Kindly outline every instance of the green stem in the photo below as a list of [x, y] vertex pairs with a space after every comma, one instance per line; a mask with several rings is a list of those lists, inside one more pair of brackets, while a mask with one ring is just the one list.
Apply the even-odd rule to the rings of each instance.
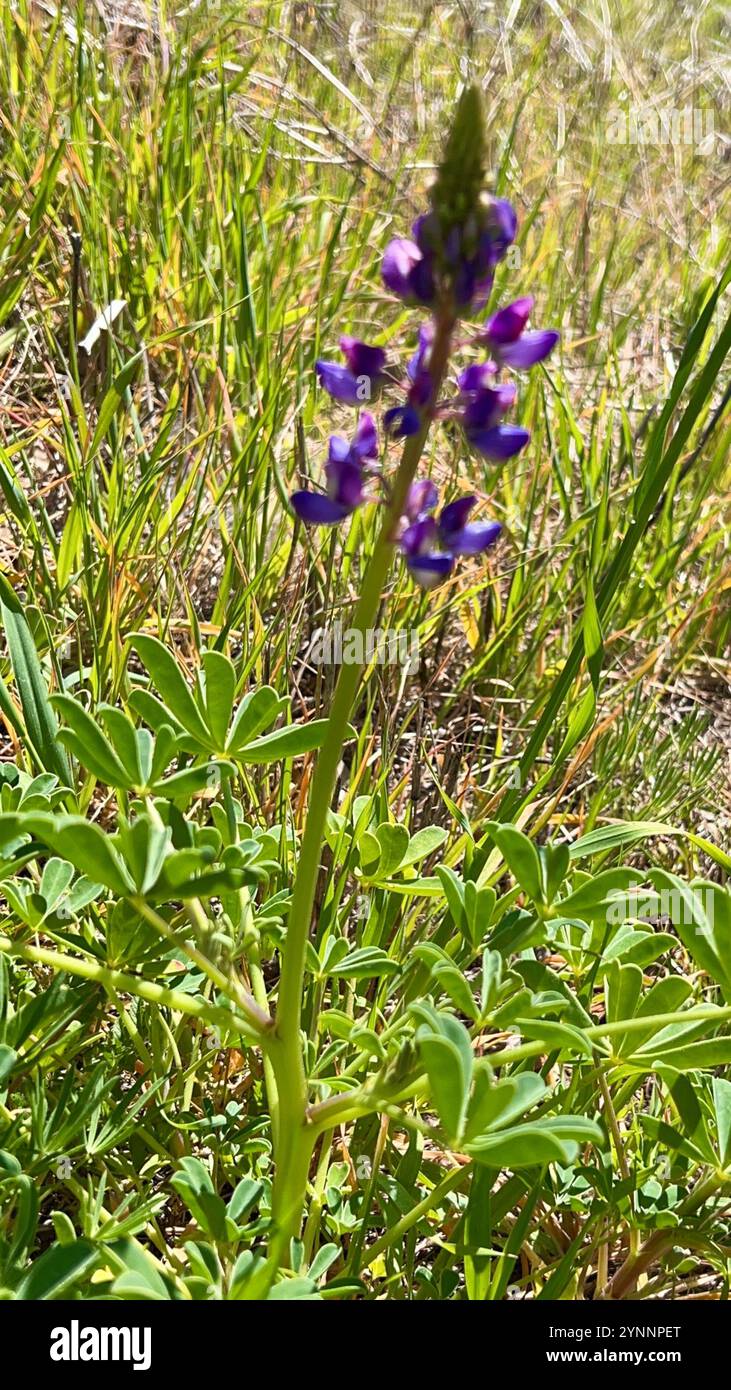
[[[275, 1233], [286, 1222], [285, 1247], [291, 1235], [299, 1234], [306, 1183], [301, 1174], [300, 1154], [308, 1097], [300, 1032], [305, 960], [327, 816], [330, 808], [343, 747], [363, 668], [360, 664], [343, 664], [340, 668], [324, 740], [320, 750], [310, 792], [306, 822], [294, 885], [283, 956], [276, 1015], [275, 1044], [270, 1053], [277, 1080], [279, 1117], [273, 1208]], [[430, 361], [432, 397], [419, 432], [407, 440], [373, 553], [367, 567], [351, 626], [362, 635], [375, 625], [391, 560], [398, 527], [410, 485], [414, 478], [428, 436], [432, 412], [447, 366], [454, 323], [452, 313], [442, 312], [438, 317]]]
[[104, 965], [99, 962], [76, 957], [69, 954], [0, 937], [0, 953], [75, 975], [100, 985], [112, 995], [119, 992], [136, 996], [158, 1006], [167, 1007], [181, 1014], [202, 1019], [213, 1026], [229, 1028], [236, 1027], [248, 1041], [262, 1043], [262, 1036], [252, 1028], [251, 1023], [233, 1011], [211, 1005], [190, 995], [123, 972]]
[[[167, 940], [174, 944], [195, 964], [217, 989], [230, 999], [248, 1020], [250, 1028], [261, 1038], [272, 1028], [272, 1020], [238, 981], [226, 975], [202, 952], [188, 941], [182, 940], [173, 928], [142, 897], [134, 896], [129, 899], [135, 910]], [[193, 922], [201, 931], [209, 932], [211, 927], [197, 898], [185, 902]]]
[[[609, 1300], [621, 1300], [632, 1291], [641, 1276], [651, 1265], [676, 1244], [683, 1246], [691, 1243], [692, 1234], [681, 1226], [667, 1230], [655, 1231], [638, 1251], [632, 1251], [614, 1276], [605, 1295]], [[702, 1181], [678, 1208], [678, 1214], [682, 1217], [694, 1215], [700, 1207], [720, 1190], [729, 1185], [729, 1175], [723, 1172], [713, 1172]]]
[[366, 1268], [372, 1265], [383, 1251], [393, 1244], [431, 1210], [435, 1208], [448, 1193], [456, 1188], [469, 1175], [472, 1165], [466, 1164], [451, 1171], [442, 1180], [427, 1196], [381, 1236], [367, 1251], [361, 1267]]

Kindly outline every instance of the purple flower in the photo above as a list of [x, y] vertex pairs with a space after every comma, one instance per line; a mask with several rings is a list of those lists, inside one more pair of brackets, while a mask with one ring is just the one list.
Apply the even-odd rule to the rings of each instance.
[[454, 565], [454, 558], [451, 554], [440, 551], [437, 547], [439, 537], [437, 522], [432, 516], [426, 516], [408, 526], [401, 536], [400, 542], [405, 558], [408, 571], [415, 580], [424, 587], [434, 587], [449, 575]]
[[418, 433], [421, 425], [421, 419], [418, 410], [408, 402], [402, 406], [392, 407], [384, 413], [383, 420], [384, 430], [392, 439], [397, 440]]
[[452, 555], [475, 555], [492, 546], [497, 540], [502, 529], [500, 522], [469, 523], [467, 519], [476, 502], [475, 496], [467, 495], [445, 506], [440, 513], [438, 524], [439, 537], [442, 544]]
[[494, 363], [490, 362], [474, 364], [462, 371], [457, 379], [458, 385], [463, 395], [471, 395], [489, 386], [491, 378], [495, 376], [498, 370]]
[[433, 587], [451, 574], [456, 556], [479, 554], [495, 543], [502, 529], [499, 522], [471, 523], [467, 519], [476, 502], [474, 495], [462, 497], [444, 507], [437, 519], [428, 514], [435, 507], [438, 497], [437, 488], [428, 480], [422, 480], [412, 485], [408, 495], [405, 510], [405, 517], [409, 522], [399, 539], [409, 572], [418, 583], [425, 587]]
[[500, 425], [489, 428], [466, 431], [470, 444], [489, 461], [502, 462], [513, 457], [523, 450], [529, 441], [531, 432], [521, 427], [510, 425]]
[[419, 337], [417, 349], [407, 365], [407, 373], [413, 383], [426, 371], [435, 332], [435, 326], [433, 320], [427, 320], [419, 327]]
[[433, 386], [427, 364], [434, 334], [433, 324], [427, 323], [421, 327], [419, 335], [419, 344], [415, 353], [408, 363], [407, 370], [411, 383], [405, 404], [390, 408], [384, 415], [384, 428], [391, 438], [397, 439], [418, 433], [422, 423], [421, 409], [430, 402]]
[[499, 198], [491, 198], [488, 204], [486, 214], [486, 223], [480, 241], [480, 257], [486, 271], [493, 269], [505, 255], [510, 245], [514, 242], [517, 230], [517, 215], [511, 203], [507, 200]]
[[560, 335], [556, 330], [547, 330], [526, 332], [526, 326], [533, 307], [533, 297], [527, 296], [519, 299], [499, 310], [490, 319], [479, 339], [489, 348], [499, 365], [525, 371], [546, 358], [558, 342]]
[[406, 302], [430, 305], [435, 301], [435, 284], [433, 263], [431, 254], [425, 254], [417, 243], [407, 238], [395, 238], [387, 245], [382, 264], [382, 278], [386, 287]]
[[439, 495], [436, 485], [429, 479], [422, 479], [411, 483], [404, 508], [404, 515], [411, 523], [422, 519], [436, 507]]
[[360, 417], [354, 438], [350, 443], [339, 435], [331, 435], [329, 443], [328, 460], [325, 467], [327, 491], [323, 493], [301, 489], [291, 495], [290, 502], [297, 516], [307, 524], [335, 524], [346, 517], [365, 500], [364, 488], [366, 463], [377, 456], [377, 435], [375, 421], [369, 413], [363, 412]]
[[344, 404], [358, 407], [378, 393], [385, 379], [386, 352], [382, 349], [372, 346], [345, 334], [340, 340], [340, 346], [346, 361], [345, 366], [320, 359], [316, 360], [316, 369], [320, 383], [334, 399]]
[[525, 447], [530, 437], [529, 431], [521, 427], [499, 424], [502, 417], [514, 403], [517, 392], [513, 383], [504, 383], [494, 388], [486, 387], [472, 394], [463, 409], [460, 417], [468, 442], [485, 457], [492, 461], [501, 462], [513, 457]]

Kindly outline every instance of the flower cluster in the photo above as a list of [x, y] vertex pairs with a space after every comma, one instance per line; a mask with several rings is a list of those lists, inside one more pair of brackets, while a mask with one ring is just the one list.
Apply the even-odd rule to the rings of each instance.
[[[343, 361], [317, 360], [319, 384], [340, 404], [358, 409], [388, 390], [400, 391], [402, 399], [385, 410], [382, 423], [387, 439], [413, 439], [414, 459], [419, 456], [430, 422], [437, 418], [457, 421], [469, 446], [491, 463], [501, 464], [522, 452], [530, 438], [528, 429], [504, 422], [517, 397], [516, 385], [504, 373], [525, 371], [547, 358], [560, 337], [555, 330], [534, 331], [528, 328], [534, 300], [527, 295], [495, 310], [468, 340], [482, 356], [455, 376], [457, 391], [449, 400], [438, 399], [449, 364], [435, 348], [438, 340], [452, 349], [457, 321], [482, 311], [490, 298], [496, 269], [516, 237], [517, 217], [509, 201], [481, 194], [482, 169], [467, 116], [462, 131], [457, 130], [432, 193], [430, 210], [415, 221], [410, 238], [393, 238], [383, 256], [382, 275], [385, 288], [408, 305], [428, 309], [430, 316], [421, 326], [416, 350], [402, 375], [388, 359], [385, 349], [346, 335], [339, 340]], [[467, 519], [477, 500], [471, 494], [447, 505], [436, 518], [437, 492], [428, 480], [411, 485], [399, 540], [409, 572], [419, 583], [432, 585], [451, 573], [456, 556], [478, 554], [494, 543], [500, 530], [498, 523], [470, 523]], [[376, 427], [372, 415], [362, 412], [351, 444], [336, 434], [330, 437], [325, 492], [298, 491], [290, 499], [298, 517], [308, 524], [334, 524], [371, 497], [366, 489], [370, 474], [378, 476]]]
[[471, 523], [467, 520], [477, 500], [474, 495], [466, 495], [443, 507], [437, 517], [433, 516], [439, 496], [436, 486], [429, 480], [421, 480], [412, 485], [408, 494], [399, 542], [409, 572], [414, 579], [424, 587], [432, 587], [446, 578], [451, 573], [456, 558], [461, 555], [475, 555], [486, 550], [495, 543], [502, 529], [499, 522]]

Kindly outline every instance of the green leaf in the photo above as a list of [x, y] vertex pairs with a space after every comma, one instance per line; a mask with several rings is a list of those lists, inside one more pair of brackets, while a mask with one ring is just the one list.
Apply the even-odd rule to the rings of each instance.
[[214, 650], [207, 650], [202, 653], [202, 663], [205, 675], [205, 694], [207, 721], [217, 750], [222, 752], [225, 747], [233, 705], [236, 685], [236, 674], [232, 662], [223, 654]]
[[553, 1162], [566, 1163], [575, 1156], [577, 1146], [564, 1143], [549, 1132], [541, 1131], [537, 1124], [526, 1124], [475, 1139], [465, 1146], [465, 1151], [478, 1162], [500, 1169], [505, 1168], [516, 1169], [529, 1166], [543, 1165]]
[[18, 1059], [18, 1054], [11, 1047], [4, 1043], [0, 1043], [0, 1085], [2, 1085], [9, 1077]]
[[64, 719], [68, 727], [60, 729], [59, 738], [84, 768], [108, 786], [128, 790], [134, 786], [134, 782], [100, 729], [97, 721], [90, 716], [80, 703], [67, 694], [53, 696], [51, 702]]
[[712, 1083], [713, 1100], [716, 1122], [717, 1144], [721, 1167], [726, 1169], [731, 1159], [731, 1082], [719, 1077], [714, 1077]]
[[645, 876], [644, 871], [628, 868], [614, 868], [600, 872], [572, 892], [565, 898], [554, 904], [554, 910], [563, 917], [571, 918], [575, 917], [586, 921], [607, 918], [607, 913], [620, 895], [617, 912], [626, 907], [626, 915], [631, 915], [627, 890], [641, 882]]
[[231, 753], [236, 752], [244, 747], [260, 734], [262, 730], [272, 725], [279, 716], [288, 706], [288, 701], [280, 697], [271, 686], [262, 686], [248, 692], [241, 701], [237, 709], [229, 735], [226, 750]]
[[80, 873], [84, 874], [94, 882], [102, 884], [121, 896], [127, 895], [134, 890], [134, 884], [119, 856], [115, 851], [108, 836], [96, 825], [79, 816], [69, 815], [54, 816], [42, 813], [30, 813], [24, 818], [30, 832], [47, 845], [57, 854], [71, 863]]
[[123, 710], [102, 702], [97, 708], [97, 712], [104, 725], [116, 756], [123, 766], [134, 787], [144, 787], [148, 779], [144, 764], [143, 750], [149, 754], [150, 734], [144, 730], [137, 731], [129, 717]]
[[441, 962], [434, 968], [433, 977], [447, 994], [457, 1010], [475, 1021], [479, 1018], [479, 1012], [470, 985], [458, 967], [451, 962]]
[[599, 1125], [583, 1117], [563, 1116], [548, 1116], [532, 1122], [482, 1137], [465, 1146], [465, 1150], [479, 1162], [495, 1167], [519, 1168], [535, 1166], [553, 1162], [567, 1164], [575, 1159], [580, 1143], [600, 1143], [604, 1139]]
[[687, 1043], [672, 1047], [658, 1047], [654, 1049], [652, 1044], [646, 1044], [641, 1053], [635, 1052], [626, 1064], [648, 1070], [660, 1065], [671, 1066], [680, 1071], [700, 1070], [717, 1067], [728, 1066], [731, 1062], [731, 1037], [725, 1037]]
[[79, 1239], [67, 1244], [53, 1244], [34, 1262], [16, 1290], [16, 1298], [25, 1301], [44, 1301], [59, 1298], [74, 1287], [92, 1268], [99, 1261], [100, 1251], [88, 1240]]
[[506, 1127], [545, 1097], [547, 1087], [541, 1076], [533, 1072], [522, 1073], [494, 1082], [488, 1063], [476, 1063], [473, 1093], [470, 1101], [465, 1136], [465, 1141], [470, 1142], [491, 1131]]
[[388, 956], [382, 949], [374, 947], [364, 947], [350, 952], [342, 961], [327, 971], [328, 975], [344, 978], [356, 979], [377, 977], [398, 972], [400, 968], [399, 964]]
[[554, 1051], [560, 1053], [566, 1051], [590, 1058], [593, 1056], [593, 1046], [584, 1033], [578, 1028], [571, 1024], [549, 1020], [517, 1017], [514, 1021], [515, 1026], [526, 1039], [538, 1039], [545, 1042], [545, 1052]]
[[433, 853], [442, 846], [448, 837], [448, 833], [443, 827], [433, 826], [427, 826], [418, 831], [410, 840], [405, 854], [399, 864], [400, 871], [419, 862]]
[[62, 783], [68, 785], [71, 779], [69, 764], [58, 741], [58, 726], [52, 710], [46, 683], [29, 626], [23, 613], [0, 602], [0, 611], [6, 634], [11, 663], [23, 714], [31, 752], [40, 766], [59, 777]]
[[199, 709], [174, 656], [156, 637], [142, 633], [132, 633], [129, 638], [130, 644], [142, 660], [159, 694], [171, 712], [188, 733], [208, 751], [210, 745], [210, 735]]
[[385, 822], [378, 826], [375, 834], [380, 850], [376, 871], [379, 878], [387, 878], [399, 869], [409, 846], [409, 833], [404, 825]]
[[583, 634], [585, 655], [594, 691], [598, 690], [600, 676], [603, 660], [603, 644], [601, 627], [596, 605], [592, 576], [590, 571], [587, 576], [587, 583], [586, 600], [583, 618]]
[[439, 1031], [431, 1031], [425, 1026], [418, 1030], [417, 1037], [424, 1065], [428, 1074], [434, 1104], [449, 1136], [457, 1141], [461, 1134], [469, 1100], [473, 1063], [472, 1047], [467, 1031], [457, 1020], [446, 1014], [439, 1014], [437, 1018]]
[[249, 742], [243, 749], [229, 749], [229, 754], [242, 764], [264, 764], [281, 759], [300, 756], [319, 748], [323, 741], [329, 721], [322, 719], [303, 724], [294, 724]]
[[486, 827], [502, 854], [512, 874], [528, 896], [536, 903], [542, 903], [544, 898], [541, 864], [536, 848], [530, 839], [514, 826], [490, 822]]

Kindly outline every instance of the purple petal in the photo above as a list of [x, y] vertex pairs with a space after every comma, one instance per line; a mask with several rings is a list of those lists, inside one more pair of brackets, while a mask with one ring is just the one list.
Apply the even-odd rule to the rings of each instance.
[[428, 306], [434, 302], [436, 287], [433, 265], [433, 257], [424, 255], [413, 267], [409, 277], [409, 297], [422, 304]]
[[426, 320], [419, 328], [419, 343], [416, 351], [410, 360], [407, 367], [407, 373], [412, 383], [420, 375], [422, 368], [426, 366], [426, 360], [434, 338], [435, 326], [432, 320]]
[[340, 339], [340, 347], [346, 359], [347, 367], [354, 376], [370, 378], [375, 382], [381, 377], [386, 361], [386, 353], [384, 349], [371, 346], [362, 341], [348, 335], [343, 335]]
[[378, 443], [376, 423], [372, 415], [364, 411], [360, 415], [351, 448], [354, 455], [359, 459], [372, 459], [378, 457]]
[[507, 199], [499, 198], [493, 198], [490, 209], [493, 225], [501, 237], [509, 244], [514, 241], [517, 230], [517, 215], [513, 206]]
[[519, 299], [499, 310], [489, 319], [484, 334], [484, 340], [492, 348], [515, 342], [525, 328], [533, 308], [534, 300], [530, 295]]
[[404, 515], [411, 521], [417, 521], [424, 518], [426, 514], [433, 510], [438, 501], [439, 494], [436, 486], [431, 479], [423, 479], [412, 483], [408, 493], [404, 511]]
[[420, 554], [406, 561], [408, 570], [413, 579], [422, 586], [426, 588], [434, 587], [447, 577], [453, 568], [454, 560], [450, 554], [432, 552], [424, 554]]
[[344, 519], [349, 513], [349, 509], [339, 504], [323, 494], [302, 490], [292, 494], [289, 501], [300, 520], [309, 525], [324, 524], [334, 524]]
[[445, 545], [451, 546], [451, 538], [461, 532], [464, 528], [468, 517], [476, 502], [476, 497], [472, 495], [466, 495], [443, 507], [438, 521], [440, 538]]
[[429, 515], [421, 518], [405, 529], [401, 536], [400, 541], [401, 548], [408, 556], [412, 557], [422, 552], [426, 552], [437, 540], [437, 524], [434, 518]]
[[384, 429], [389, 436], [394, 439], [404, 438], [417, 433], [422, 425], [418, 411], [412, 405], [408, 404], [403, 406], [394, 407], [385, 412], [383, 418]]
[[514, 403], [517, 393], [514, 383], [505, 383], [495, 388], [485, 388], [474, 395], [466, 405], [462, 414], [462, 422], [468, 434], [477, 429], [491, 429]]
[[502, 530], [500, 522], [488, 522], [486, 523], [475, 523], [466, 525], [447, 542], [450, 552], [454, 555], [475, 555], [487, 549], [496, 542]]
[[470, 444], [487, 458], [497, 462], [506, 460], [518, 454], [527, 444], [530, 438], [530, 431], [516, 426], [496, 426], [488, 429], [471, 429], [466, 432]]
[[488, 210], [487, 225], [480, 242], [479, 259], [486, 273], [501, 260], [508, 248], [515, 239], [517, 228], [517, 216], [511, 204], [506, 199], [492, 199]]
[[411, 293], [410, 277], [414, 266], [422, 259], [422, 253], [416, 243], [406, 238], [394, 238], [385, 249], [382, 265], [382, 276], [385, 286], [400, 297], [408, 297]]
[[329, 439], [329, 448], [328, 453], [329, 461], [333, 463], [341, 463], [347, 461], [350, 455], [351, 446], [348, 441], [341, 436], [333, 434]]
[[559, 341], [560, 335], [556, 330], [539, 330], [532, 332], [525, 332], [513, 343], [500, 348], [498, 355], [501, 363], [518, 370], [527, 370], [547, 357]]
[[328, 462], [325, 469], [328, 485], [328, 495], [331, 500], [350, 511], [360, 504], [363, 499], [363, 473], [360, 464], [351, 460], [341, 461], [337, 460]]
[[471, 365], [462, 372], [457, 379], [460, 390], [463, 394], [470, 394], [481, 390], [489, 386], [490, 378], [496, 374], [497, 368], [493, 362], [487, 362]]
[[362, 404], [368, 397], [363, 395], [362, 384], [347, 367], [317, 359], [316, 366], [317, 375], [321, 385], [334, 399], [344, 404], [355, 406]]

